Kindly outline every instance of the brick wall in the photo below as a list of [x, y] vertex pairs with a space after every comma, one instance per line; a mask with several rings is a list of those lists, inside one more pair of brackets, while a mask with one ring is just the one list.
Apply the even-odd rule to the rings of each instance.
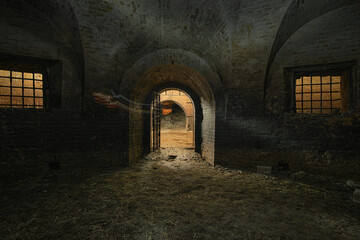
[[[86, 80], [85, 99], [90, 98], [93, 91], [108, 91], [112, 89], [118, 91], [120, 86], [126, 81], [126, 72], [144, 58], [144, 56], [156, 54], [160, 50], [177, 50], [188, 51], [202, 59], [206, 59], [206, 63], [210, 66], [212, 71], [222, 73], [224, 80], [231, 81], [231, 43], [231, 34], [230, 23], [236, 15], [230, 13], [238, 3], [218, 1], [189, 1], [185, 3], [181, 1], [172, 1], [142, 0], [132, 1], [128, 0], [122, 1], [85, 1], [71, 0], [75, 12], [78, 17], [86, 62], [85, 66]], [[188, 57], [179, 55], [175, 52], [170, 57], [174, 57], [176, 63], [182, 62], [181, 58]], [[169, 63], [160, 59], [152, 64]], [[144, 71], [151, 70], [151, 66]], [[170, 56], [165, 54], [164, 58]]]
[[[25, 57], [29, 56], [40, 59], [60, 61], [62, 66], [60, 72], [62, 76], [61, 106], [51, 107], [45, 111], [28, 109], [0, 109], [1, 180], [8, 180], [37, 175], [48, 174], [49, 168], [48, 163], [56, 158], [64, 169], [70, 168], [85, 167], [91, 165], [102, 167], [126, 165], [128, 157], [128, 119], [126, 113], [116, 112], [108, 112], [89, 101], [88, 105], [93, 106], [94, 112], [80, 112], [82, 87], [81, 72], [79, 62], [78, 49], [74, 48], [72, 35], [67, 35], [66, 28], [61, 28], [37, 8], [23, 1], [11, 1], [3, 4], [0, 10], [0, 53]], [[51, 8], [52, 18], [65, 17], [60, 8]], [[72, 6], [62, 6], [67, 8]]]
[[300, 116], [289, 114], [276, 119], [264, 118], [242, 118], [234, 120], [229, 120], [225, 123], [222, 123], [221, 131], [217, 134], [216, 163], [227, 166], [244, 168], [254, 171], [257, 165], [270, 165], [276, 171], [279, 163], [288, 163], [291, 171], [297, 171], [302, 170], [307, 172], [320, 173], [345, 176], [358, 178], [360, 171], [360, 145], [358, 140], [360, 136], [360, 123], [359, 114], [355, 114], [344, 116], [338, 116], [329, 118], [321, 116]]
[[333, 1], [329, 1], [319, 0], [315, 2], [311, 1], [297, 0], [293, 0], [290, 4], [287, 11], [282, 20], [281, 24], [278, 29], [276, 37], [274, 41], [272, 50], [271, 54], [269, 58], [268, 67], [271, 67], [276, 56], [283, 45], [296, 31], [311, 21], [321, 16], [337, 9], [340, 9], [344, 7], [353, 5], [358, 3], [353, 0]]
[[62, 63], [62, 86], [63, 90], [62, 97], [62, 107], [77, 112], [80, 108], [81, 98], [80, 98], [82, 90], [80, 72], [77, 58], [69, 38], [52, 23], [48, 19], [45, 15], [33, 8], [29, 5], [21, 1], [15, 1], [13, 2], [7, 2], [0, 10], [0, 15], [1, 19], [0, 24], [1, 33], [0, 38], [0, 53], [35, 57], [45, 59], [60, 60]]
[[0, 122], [1, 129], [0, 133], [1, 145], [1, 174], [2, 178], [15, 178], [43, 174], [49, 170], [48, 163], [55, 160], [59, 161], [62, 168], [66, 168], [96, 166], [100, 167], [119, 166], [127, 165], [128, 142], [126, 137], [127, 135], [128, 122], [126, 116], [121, 112], [107, 112], [81, 116], [73, 112], [61, 111], [62, 110], [48, 112], [40, 110], [36, 111], [30, 110], [8, 110], [1, 109]]
[[[256, 165], [269, 165], [277, 169], [277, 164], [283, 162], [289, 164], [292, 171], [302, 170], [309, 172], [323, 173], [358, 178], [360, 170], [360, 148], [358, 140], [360, 136], [359, 119], [359, 71], [359, 67], [355, 65], [352, 89], [353, 96], [352, 101], [353, 108], [350, 112], [327, 115], [303, 115], [292, 113], [287, 108], [289, 91], [284, 73], [284, 68], [291, 67], [352, 61], [359, 62], [360, 50], [360, 32], [358, 27], [360, 23], [359, 15], [360, 5], [356, 4], [349, 7], [345, 7], [328, 13], [307, 24], [297, 31], [286, 43], [279, 52], [272, 67], [267, 90], [266, 100], [267, 117], [250, 117], [241, 110], [243, 104], [251, 108], [251, 104], [247, 101], [241, 102], [237, 96], [243, 94], [239, 91], [229, 92], [229, 108], [227, 121], [218, 123], [217, 138], [216, 158], [220, 164], [243, 167], [255, 170]], [[232, 107], [237, 105], [241, 107]]]
[[[286, 83], [283, 74], [284, 67], [359, 60], [359, 4], [353, 1], [341, 1], [341, 5], [331, 2], [323, 12], [313, 12], [329, 1], [317, 1], [315, 9], [308, 8], [308, 1], [270, 0], [266, 1], [189, 1], [124, 0], [125, 1], [71, 0], [36, 4], [26, 0], [7, 1], [0, 10], [0, 53], [62, 61], [62, 107], [45, 112], [2, 112], [1, 134], [11, 139], [4, 142], [5, 170], [10, 174], [14, 169], [35, 169], [36, 167], [27, 167], [28, 162], [22, 156], [30, 159], [29, 166], [45, 166], [49, 158], [46, 157], [37, 165], [36, 159], [42, 154], [54, 154], [63, 159], [63, 164], [81, 162], [88, 158], [95, 162], [107, 155], [110, 160], [132, 163], [142, 156], [146, 147], [147, 129], [144, 129], [145, 115], [130, 114], [128, 119], [128, 112], [105, 114], [92, 101], [93, 92], [119, 92], [130, 99], [146, 104], [146, 96], [159, 86], [177, 83], [193, 91], [198, 98], [197, 104], [201, 105], [201, 132], [196, 135], [202, 139], [201, 149], [198, 149], [210, 163], [252, 167], [259, 164], [276, 165], [278, 161], [289, 161], [293, 169], [312, 169], [317, 171], [332, 172], [341, 166], [344, 174], [358, 171], [358, 114], [359, 111], [359, 82], [354, 83], [355, 112], [329, 117], [299, 116], [285, 111], [286, 100]], [[265, 79], [272, 46], [281, 46], [269, 72], [269, 81], [266, 83], [266, 105], [263, 105]], [[290, 16], [303, 17], [297, 26]], [[276, 37], [288, 32], [290, 39]], [[359, 67], [356, 68], [355, 76], [359, 79]], [[265, 109], [268, 117], [262, 117]], [[339, 7], [351, 4], [351, 7]]]
[[215, 161], [215, 111], [214, 106], [210, 103], [202, 103], [203, 115], [204, 117], [202, 123], [202, 144], [201, 153], [205, 160], [211, 164], [214, 165]]
[[[286, 90], [285, 85], [284, 68], [291, 67], [343, 62], [350, 61], [356, 61], [360, 64], [360, 44], [359, 40], [360, 36], [360, 17], [358, 13], [360, 10], [360, 4], [356, 4], [351, 6], [336, 10], [324, 15], [321, 17], [312, 21], [295, 33], [283, 47], [274, 62], [269, 80], [269, 87], [267, 91], [267, 108], [274, 113], [278, 113], [284, 110]], [[353, 79], [354, 85], [351, 87], [355, 95], [355, 105], [358, 105], [359, 87], [359, 82]], [[359, 74], [358, 66], [355, 75]], [[357, 75], [353, 77], [359, 79]]]
[[[196, 114], [195, 118], [199, 125], [195, 126], [195, 133], [196, 150], [201, 153], [204, 153], [204, 157], [213, 163], [214, 143], [215, 107], [213, 94], [210, 85], [216, 85], [217, 80], [207, 65], [202, 59], [187, 52], [179, 50], [164, 50], [146, 56], [135, 64], [125, 75], [122, 83], [120, 87], [121, 92], [124, 96], [131, 95], [130, 99], [134, 102], [142, 104], [149, 104], [151, 101], [150, 97], [153, 90], [158, 92], [168, 88], [176, 88], [181, 89], [190, 95], [194, 102]], [[150, 129], [144, 128], [150, 121], [148, 114], [139, 114], [130, 112], [130, 154], [130, 161], [135, 161], [144, 154], [149, 147], [145, 146], [151, 143], [147, 139], [150, 134]]]
[[249, 1], [243, 2], [239, 8], [234, 11], [238, 11], [239, 17], [232, 31], [232, 65], [233, 79], [229, 82], [225, 82], [224, 86], [228, 93], [229, 98], [228, 101], [229, 113], [233, 115], [242, 116], [261, 116], [263, 113], [263, 108], [264, 82], [266, 71], [266, 66], [270, 53], [272, 44], [275, 38], [277, 30], [291, 0], [281, 1], [275, 0], [265, 1], [258, 0], [256, 1]]

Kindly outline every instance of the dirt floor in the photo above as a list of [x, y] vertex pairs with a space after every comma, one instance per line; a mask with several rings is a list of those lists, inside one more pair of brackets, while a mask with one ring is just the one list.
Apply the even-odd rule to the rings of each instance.
[[[176, 240], [203, 239], [334, 239], [360, 239], [360, 205], [352, 202], [351, 197], [353, 190], [345, 186], [345, 182], [329, 178], [305, 174], [297, 174], [285, 173], [280, 175], [268, 176], [210, 166], [193, 153], [168, 149], [159, 154], [151, 154], [139, 164], [131, 168], [115, 170], [94, 170], [88, 169], [71, 173], [59, 171], [52, 177], [18, 182], [1, 186], [0, 195], [0, 239], [129, 239], [150, 240], [172, 239]], [[168, 155], [178, 155], [174, 160]]]

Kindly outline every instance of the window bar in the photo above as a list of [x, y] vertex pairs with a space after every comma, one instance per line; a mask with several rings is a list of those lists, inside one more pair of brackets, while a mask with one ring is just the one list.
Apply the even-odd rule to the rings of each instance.
[[331, 74], [330, 79], [330, 109], [332, 114], [333, 110], [333, 105], [332, 90], [332, 81], [333, 83], [332, 78], [333, 77]]
[[310, 78], [310, 93], [311, 91], [310, 96], [310, 103], [311, 115], [313, 112], [313, 104], [312, 106], [313, 102], [313, 84], [312, 86], [313, 82], [313, 75], [311, 75]]
[[33, 103], [34, 105], [33, 104], [34, 108], [36, 108], [35, 99], [36, 101], [35, 94], [35, 74], [34, 72], [32, 76], [33, 76], [32, 82], [33, 80]]
[[12, 108], [12, 71], [10, 71], [10, 108]]
[[323, 88], [322, 83], [323, 85], [323, 79], [321, 75], [320, 78], [320, 112], [322, 115], [323, 111], [323, 98], [322, 100], [323, 94], [322, 90]]
[[22, 108], [25, 108], [24, 97], [24, 72], [22, 72]]
[[302, 89], [301, 94], [301, 111], [303, 115], [304, 112], [304, 83], [303, 76], [301, 76], [301, 85]]

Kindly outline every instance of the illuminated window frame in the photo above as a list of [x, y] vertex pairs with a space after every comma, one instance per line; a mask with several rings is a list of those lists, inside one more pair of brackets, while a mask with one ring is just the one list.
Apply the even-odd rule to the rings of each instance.
[[[357, 95], [355, 87], [358, 78], [357, 75], [357, 61], [349, 61], [347, 62], [342, 62], [323, 64], [290, 67], [284, 68], [284, 110], [287, 112], [291, 112], [300, 115], [323, 115], [350, 112], [358, 112], [357, 106], [360, 102], [356, 97]], [[315, 111], [311, 110], [304, 113], [297, 108], [297, 102], [301, 102], [296, 97], [297, 89], [297, 85], [301, 85], [299, 80], [303, 77], [311, 77], [316, 80], [311, 79], [307, 84], [316, 86], [321, 86], [321, 91], [318, 87], [313, 91], [313, 86], [311, 86], [311, 90], [307, 92], [315, 92], [316, 90], [321, 94], [322, 89], [321, 82], [326, 83], [325, 79], [331, 77], [340, 77], [340, 108], [338, 102], [332, 106], [323, 108], [331, 108], [329, 110], [319, 110]], [[321, 106], [317, 105], [317, 107], [304, 107], [307, 108], [322, 108]], [[324, 99], [320, 105], [327, 105], [323, 102], [329, 99]], [[334, 93], [339, 90], [333, 89]], [[336, 96], [332, 96], [334, 100]], [[329, 85], [332, 86], [330, 81]], [[325, 93], [326, 89], [322, 92]], [[315, 81], [315, 84], [311, 84]], [[320, 100], [315, 98], [314, 100]]]
[[0, 68], [0, 108], [27, 108], [44, 109], [45, 104], [44, 103], [44, 76], [41, 72], [19, 71], [15, 71], [10, 69]]
[[324, 75], [315, 75], [312, 74], [308, 75], [302, 75], [296, 77], [295, 88], [295, 92], [296, 112], [304, 114], [328, 114], [341, 111], [342, 109], [342, 101], [341, 86], [342, 78], [341, 76], [331, 75], [326, 76]]

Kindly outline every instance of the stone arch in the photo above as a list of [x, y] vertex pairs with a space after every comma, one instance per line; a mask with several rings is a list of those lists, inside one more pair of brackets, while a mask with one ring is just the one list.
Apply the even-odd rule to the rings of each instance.
[[[193, 53], [180, 50], [164, 49], [145, 56], [134, 64], [132, 68], [125, 73], [120, 85], [120, 90], [121, 94], [127, 97], [133, 102], [137, 103], [148, 104], [151, 100], [151, 95], [153, 91], [159, 91], [165, 88], [178, 88], [188, 93], [194, 102], [197, 117], [195, 139], [195, 149], [202, 154], [205, 159], [212, 164], [214, 164], [215, 145], [215, 117], [221, 109], [216, 108], [224, 95], [221, 83], [218, 75], [214, 73], [205, 61]], [[148, 127], [142, 124], [147, 122], [142, 114], [129, 112], [129, 161], [135, 161], [146, 152], [147, 139], [146, 139]], [[142, 109], [138, 104], [130, 104], [134, 108]]]
[[[360, 35], [360, 29], [358, 28], [360, 21], [359, 13], [360, 9], [360, 2], [358, 4], [337, 9], [321, 16], [305, 25], [290, 37], [288, 41], [282, 47], [273, 63], [272, 70], [269, 76], [269, 85], [267, 89], [266, 105], [274, 110], [278, 113], [283, 107], [283, 111], [289, 111], [290, 105], [289, 95], [291, 82], [287, 81], [283, 81], [284, 77], [284, 68], [290, 67], [307, 66], [318, 66], [326, 64], [338, 65], [345, 62], [359, 62], [360, 58], [360, 45], [357, 41]], [[354, 105], [358, 104], [358, 100], [354, 97], [353, 101]], [[358, 79], [357, 76], [353, 76], [352, 79]], [[346, 48], [343, 46], [351, 46], [351, 48]], [[273, 111], [268, 109], [270, 114]], [[331, 43], [333, 39], [337, 40]], [[288, 80], [293, 78], [285, 78]]]
[[[206, 96], [209, 97], [218, 97], [218, 92], [223, 92], [222, 85], [220, 78], [210, 67], [206, 61], [195, 54], [191, 52], [180, 49], [162, 49], [146, 55], [140, 59], [129, 69], [125, 73], [122, 78], [121, 82], [119, 84], [120, 92], [129, 98], [139, 78], [150, 69], [154, 68], [161, 65], [180, 65], [187, 66], [193, 69], [204, 78], [211, 89], [213, 93], [207, 93]], [[195, 82], [193, 87], [197, 87]]]
[[[193, 102], [193, 106], [195, 111], [195, 123], [194, 130], [195, 128], [194, 137], [195, 152], [201, 153], [202, 148], [201, 150], [203, 140], [202, 137], [202, 133], [203, 109], [201, 104], [201, 100], [197, 93], [190, 88], [184, 85], [176, 83], [165, 83], [157, 86], [154, 90], [156, 92], [161, 92], [161, 90], [166, 89], [175, 89], [173, 88], [180, 90], [184, 92], [190, 97]], [[149, 121], [146, 121], [144, 125], [145, 132], [149, 131], [149, 127], [146, 123]], [[145, 101], [145, 102], [149, 102], [152, 100], [151, 95], [148, 95]], [[146, 139], [145, 142], [147, 142]]]
[[[183, 110], [185, 114], [186, 118], [186, 126], [188, 126], [189, 122], [188, 118], [190, 117], [194, 117], [195, 109], [194, 101], [193, 100], [189, 94], [188, 94], [184, 91], [180, 89], [174, 88], [167, 88], [160, 91], [159, 94], [161, 94], [166, 91], [170, 91], [172, 90], [179, 91], [186, 95], [186, 97], [185, 99], [181, 97], [179, 97], [181, 98], [176, 100], [176, 96], [175, 99], [171, 98], [167, 99], [167, 97], [161, 96], [160, 98], [160, 102], [169, 101], [173, 102], [180, 106]], [[191, 101], [192, 105], [193, 113], [188, 113], [186, 109], [187, 102], [183, 102], [187, 99], [186, 98]], [[162, 100], [162, 98], [166, 99], [167, 100]]]
[[174, 100], [164, 100], [159, 103], [168, 102], [172, 102], [180, 107], [183, 111], [184, 113], [185, 111], [185, 106], [183, 106], [183, 104], [178, 101]]
[[[40, 1], [20, 0], [15, 0], [4, 3], [2, 11], [3, 22], [4, 26], [14, 31], [20, 31], [23, 33], [16, 35], [16, 41], [3, 41], [7, 44], [2, 44], [2, 48], [7, 49], [3, 53], [19, 56], [30, 56], [38, 58], [56, 60], [61, 60], [63, 67], [63, 87], [69, 87], [72, 93], [67, 92], [62, 96], [63, 104], [67, 108], [71, 108], [78, 110], [81, 104], [84, 86], [84, 60], [83, 47], [81, 39], [79, 23], [69, 0]], [[20, 18], [24, 23], [20, 25], [12, 23], [18, 21]], [[5, 39], [9, 37], [7, 32], [1, 37]], [[35, 40], [40, 44], [34, 45], [29, 44]]]
[[[165, 100], [160, 102], [161, 104], [165, 102], [171, 102], [177, 105], [181, 108], [185, 115], [186, 118], [186, 110], [184, 105], [183, 107], [183, 104], [175, 100]], [[187, 124], [187, 117], [186, 119], [186, 126]]]
[[327, 13], [343, 7], [358, 3], [358, 2], [353, 0], [333, 1], [315, 1], [293, 0], [290, 4], [277, 32], [270, 54], [267, 65], [266, 73], [264, 83], [264, 105], [266, 100], [267, 89], [269, 85], [269, 77], [272, 65], [278, 53], [282, 47], [287, 41], [295, 33], [305, 25], [317, 18], [322, 16]]
[[39, 1], [25, 0], [28, 4], [44, 14], [55, 27], [62, 33], [64, 38], [68, 40], [71, 45], [75, 55], [79, 78], [80, 78], [81, 93], [81, 101], [83, 100], [85, 80], [85, 64], [83, 47], [80, 30], [80, 26], [77, 17], [69, 0], [65, 0], [45, 1]]

